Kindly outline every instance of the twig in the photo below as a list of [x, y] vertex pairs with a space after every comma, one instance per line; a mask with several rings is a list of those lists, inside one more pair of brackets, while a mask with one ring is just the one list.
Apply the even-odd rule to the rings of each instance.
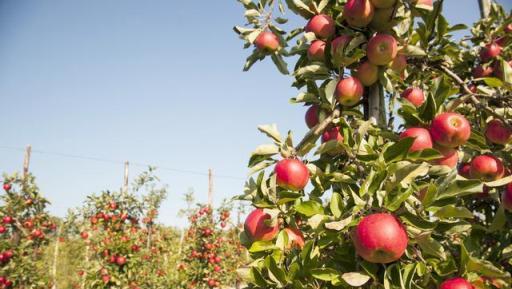
[[311, 141], [316, 141], [325, 130], [328, 126], [333, 120], [341, 115], [341, 109], [338, 107], [336, 107], [331, 114], [320, 123], [315, 126], [309, 131], [295, 148], [295, 151], [298, 152], [302, 150], [305, 145]]

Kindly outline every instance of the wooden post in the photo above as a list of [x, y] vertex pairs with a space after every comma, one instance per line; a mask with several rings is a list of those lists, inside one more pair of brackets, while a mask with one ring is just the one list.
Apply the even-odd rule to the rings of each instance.
[[23, 165], [23, 176], [24, 178], [28, 175], [30, 162], [31, 152], [32, 149], [31, 145], [28, 145], [25, 150], [24, 160]]
[[480, 9], [481, 18], [486, 18], [489, 16], [491, 7], [491, 0], [478, 0], [479, 5]]
[[128, 192], [129, 174], [129, 163], [127, 160], [124, 165], [124, 177], [122, 191], [123, 193], [127, 193]]
[[181, 256], [182, 252], [183, 243], [184, 239], [184, 235], [185, 229], [182, 229], [180, 234], [179, 249], [178, 255]]
[[62, 223], [59, 227], [55, 241], [53, 260], [53, 265], [51, 271], [52, 281], [53, 279], [52, 289], [57, 289], [57, 266], [59, 254], [59, 250], [60, 244], [59, 238], [61, 234], [62, 230], [62, 226], [63, 224]]
[[213, 205], [213, 180], [212, 169], [210, 168], [208, 172], [208, 177], [209, 181], [208, 186], [208, 204], [211, 208]]

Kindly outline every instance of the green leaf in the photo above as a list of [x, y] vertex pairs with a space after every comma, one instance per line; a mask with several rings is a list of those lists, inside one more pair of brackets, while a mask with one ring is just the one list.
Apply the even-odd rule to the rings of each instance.
[[495, 232], [504, 229], [506, 224], [506, 216], [504, 207], [503, 206], [500, 206], [494, 217], [493, 221], [490, 226], [489, 229], [490, 232]]
[[340, 194], [338, 193], [333, 193], [331, 197], [330, 204], [330, 209], [332, 214], [337, 218], [341, 217], [342, 211], [341, 211], [343, 207], [342, 202], [342, 198]]
[[436, 200], [440, 200], [453, 197], [460, 197], [472, 194], [479, 193], [483, 191], [483, 186], [480, 180], [474, 180], [456, 180], [452, 182], [443, 190], [439, 191]]
[[366, 274], [358, 272], [352, 272], [348, 273], [345, 273], [341, 276], [344, 281], [351, 286], [355, 287], [359, 287], [365, 284], [370, 280], [370, 276]]
[[442, 207], [434, 213], [435, 216], [442, 219], [461, 218], [470, 218], [470, 219], [474, 217], [471, 211], [464, 207], [456, 207], [453, 205], [448, 205], [443, 207]]
[[421, 249], [423, 253], [446, 260], [447, 256], [443, 246], [437, 241], [433, 239], [430, 235], [431, 234], [421, 234], [416, 236], [415, 236], [414, 240], [417, 242]]
[[425, 56], [427, 55], [425, 51], [420, 47], [412, 45], [405, 45], [400, 51], [401, 54], [408, 56], [418, 57], [419, 56]]
[[282, 140], [281, 141], [281, 136], [277, 128], [276, 124], [272, 124], [270, 125], [262, 125], [258, 126], [258, 130], [263, 133], [267, 135], [269, 137], [273, 139], [276, 144], [281, 144]]
[[311, 200], [309, 200], [295, 205], [295, 210], [300, 213], [308, 217], [310, 217], [317, 214], [323, 214], [324, 212], [323, 206], [319, 203], [315, 201]]
[[324, 281], [332, 281], [336, 279], [339, 275], [339, 274], [335, 269], [329, 268], [317, 268], [311, 270], [311, 275], [315, 278]]
[[486, 182], [485, 185], [489, 187], [498, 187], [503, 186], [507, 184], [512, 182], [512, 175], [511, 175], [492, 182]]
[[349, 216], [349, 217], [345, 219], [340, 221], [334, 222], [325, 223], [325, 227], [330, 230], [334, 230], [339, 231], [343, 230], [345, 227], [351, 223], [353, 219], [352, 216]]
[[261, 252], [271, 250], [277, 249], [277, 248], [272, 241], [257, 241], [253, 243], [249, 249], [249, 252], [253, 253], [257, 252]]
[[384, 152], [384, 158], [387, 164], [388, 163], [394, 162], [396, 161], [405, 159], [408, 153], [409, 148], [411, 147], [414, 141], [414, 138], [405, 138], [395, 143], [387, 148]]
[[272, 54], [271, 57], [272, 60], [280, 72], [285, 75], [289, 74], [288, 67], [287, 69], [287, 64], [284, 60], [282, 56], [279, 54]]

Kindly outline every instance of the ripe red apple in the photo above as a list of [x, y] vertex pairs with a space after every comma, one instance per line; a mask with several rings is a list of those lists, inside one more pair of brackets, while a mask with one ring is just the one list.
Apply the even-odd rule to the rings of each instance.
[[4, 183], [3, 185], [3, 189], [7, 192], [11, 190], [12, 187], [10, 183]]
[[474, 288], [471, 283], [464, 279], [459, 277], [455, 278], [449, 279], [440, 284], [439, 289], [474, 289]]
[[6, 227], [2, 226], [0, 226], [0, 234], [2, 234], [6, 232], [7, 231]]
[[471, 179], [471, 175], [470, 172], [471, 168], [471, 164], [469, 163], [465, 163], [461, 164], [458, 170], [459, 175], [460, 175], [468, 179]]
[[377, 82], [378, 80], [378, 76], [379, 70], [377, 66], [367, 61], [359, 65], [356, 72], [356, 76], [364, 86], [370, 86]]
[[433, 140], [438, 144], [445, 147], [454, 148], [465, 144], [470, 137], [471, 133], [471, 127], [469, 123], [465, 117], [457, 113], [450, 112], [446, 112], [438, 115], [433, 120], [430, 128], [430, 132]]
[[118, 256], [116, 259], [116, 264], [120, 266], [124, 266], [122, 265], [126, 264], [127, 260], [126, 257], [122, 256]]
[[312, 61], [319, 61], [323, 62], [325, 59], [325, 50], [326, 44], [324, 41], [320, 40], [316, 40], [311, 43], [311, 44], [307, 51], [308, 59]]
[[511, 33], [512, 31], [512, 24], [509, 24], [505, 26], [504, 31], [507, 33]]
[[376, 8], [389, 8], [393, 6], [396, 2], [396, 0], [371, 0], [371, 2], [375, 7]]
[[495, 42], [492, 42], [488, 44], [480, 51], [480, 58], [482, 62], [487, 62], [495, 58], [501, 54], [502, 48], [502, 47]]
[[425, 97], [424, 92], [420, 88], [414, 87], [408, 87], [401, 95], [401, 97], [405, 99], [415, 106], [416, 107], [420, 107], [425, 101]]
[[396, 24], [395, 18], [393, 16], [394, 10], [393, 6], [389, 8], [379, 9], [375, 9], [375, 12], [371, 22], [369, 26], [374, 30], [378, 32], [386, 32], [391, 30]]
[[283, 229], [285, 230], [288, 236], [288, 242], [287, 249], [290, 249], [294, 247], [299, 249], [303, 248], [305, 243], [304, 238], [304, 237], [301, 231], [295, 228], [287, 228]]
[[396, 39], [392, 36], [387, 34], [377, 34], [369, 40], [367, 48], [367, 56], [370, 62], [376, 65], [386, 65], [393, 61], [393, 60], [397, 55], [398, 51], [398, 47]]
[[314, 104], [316, 105], [311, 105], [306, 112], [305, 117], [305, 121], [307, 125], [310, 129], [317, 125], [319, 122], [323, 121], [326, 117], [327, 116], [325, 111], [320, 109], [318, 105]]
[[325, 39], [329, 38], [334, 35], [335, 31], [335, 23], [333, 19], [329, 16], [324, 14], [316, 15], [310, 19], [305, 28], [305, 32], [313, 32], [317, 38], [321, 39]]
[[352, 234], [353, 241], [357, 254], [367, 261], [373, 263], [389, 263], [398, 260], [404, 253], [407, 247], [408, 241], [408, 236], [403, 226], [400, 222], [394, 215], [387, 213], [376, 213], [364, 217], [359, 223]]
[[493, 74], [494, 71], [492, 67], [491, 66], [487, 66], [479, 65], [475, 67], [472, 72], [474, 78], [478, 78], [489, 77]]
[[494, 119], [487, 123], [485, 134], [486, 137], [491, 143], [504, 145], [512, 141], [512, 130], [511, 130], [505, 126], [501, 120], [497, 119]]
[[278, 49], [280, 45], [280, 41], [279, 39], [273, 32], [269, 31], [263, 31], [265, 32], [261, 32], [255, 40], [254, 43], [258, 50], [265, 53], [272, 53], [278, 50]]
[[333, 127], [327, 130], [322, 134], [322, 138], [321, 138], [323, 143], [333, 140], [337, 140], [338, 142], [343, 143], [344, 139], [343, 135], [341, 134], [340, 129], [339, 127]]
[[349, 25], [356, 27], [364, 27], [368, 25], [371, 21], [374, 15], [374, 11], [375, 9], [372, 3], [368, 0], [349, 0], [345, 5], [344, 9], [343, 16]]
[[307, 184], [309, 180], [309, 171], [306, 166], [303, 162], [297, 159], [283, 159], [278, 162], [275, 167], [274, 171], [276, 175], [277, 185], [281, 187], [289, 190], [298, 191], [303, 189]]
[[484, 181], [492, 181], [497, 180], [503, 177], [505, 172], [503, 164], [501, 160], [496, 157], [492, 155], [480, 155], [473, 158], [471, 162], [471, 166], [470, 173], [471, 177], [476, 179], [480, 179]]
[[245, 221], [244, 225], [244, 229], [248, 237], [253, 241], [269, 241], [275, 238], [279, 231], [279, 225], [276, 221], [276, 224], [272, 226], [267, 225], [265, 221], [271, 219], [271, 216], [269, 214], [265, 213], [263, 209], [255, 209], [248, 215]]
[[352, 36], [346, 35], [341, 35], [333, 40], [331, 43], [331, 52], [332, 62], [336, 67], [343, 66], [347, 66], [357, 61], [357, 58], [353, 57], [346, 56], [347, 52], [346, 50], [352, 39]]
[[38, 229], [36, 229], [32, 231], [31, 236], [34, 238], [41, 238], [43, 235], [42, 231]]
[[2, 220], [4, 224], [12, 224], [14, 221], [14, 219], [10, 216], [4, 216]]
[[208, 286], [211, 287], [215, 287], [216, 285], [216, 281], [213, 279], [209, 279], [208, 282]]
[[214, 271], [216, 272], [220, 272], [221, 271], [221, 267], [217, 265], [214, 266]]
[[440, 146], [436, 146], [435, 149], [436, 149], [444, 156], [440, 158], [432, 161], [432, 164], [446, 166], [453, 169], [457, 166], [458, 160], [458, 150], [451, 148], [447, 148]]
[[339, 81], [336, 87], [335, 91], [335, 95], [341, 105], [346, 106], [353, 106], [357, 104], [360, 100], [364, 92], [364, 88], [361, 82], [357, 78], [353, 77], [348, 77]]
[[401, 54], [397, 54], [397, 55], [393, 61], [392, 62], [390, 67], [395, 73], [400, 74], [407, 68], [407, 58], [405, 55]]
[[502, 201], [504, 208], [508, 210], [508, 211], [512, 211], [512, 183], [509, 183], [505, 188], [505, 190], [502, 196]]
[[430, 133], [427, 129], [419, 127], [412, 127], [414, 128], [409, 128], [400, 134], [400, 139], [408, 138], [409, 137], [414, 138], [414, 141], [412, 145], [409, 149], [409, 153], [410, 152], [420, 151], [428, 148], [432, 148], [433, 146], [432, 137], [431, 139]]
[[81, 232], [80, 234], [81, 238], [85, 240], [86, 238], [87, 240], [89, 236], [87, 232], [83, 231], [85, 232]]
[[109, 283], [110, 279], [110, 276], [108, 275], [104, 275], [102, 276], [102, 280], [105, 284]]

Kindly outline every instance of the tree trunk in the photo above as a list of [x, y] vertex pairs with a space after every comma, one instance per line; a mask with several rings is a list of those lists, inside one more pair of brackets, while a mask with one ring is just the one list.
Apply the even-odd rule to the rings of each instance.
[[381, 84], [377, 83], [369, 87], [368, 102], [368, 119], [374, 124], [380, 126], [386, 126], [386, 110], [384, 94], [383, 88]]
[[491, 5], [491, 1], [493, 0], [478, 0], [480, 9], [481, 18], [486, 18], [489, 16]]
[[52, 289], [57, 289], [57, 265], [59, 253], [60, 243], [59, 238], [61, 234], [62, 226], [59, 226], [59, 227], [56, 238], [54, 250], [53, 261], [53, 265], [51, 270], [51, 274], [53, 282]]

